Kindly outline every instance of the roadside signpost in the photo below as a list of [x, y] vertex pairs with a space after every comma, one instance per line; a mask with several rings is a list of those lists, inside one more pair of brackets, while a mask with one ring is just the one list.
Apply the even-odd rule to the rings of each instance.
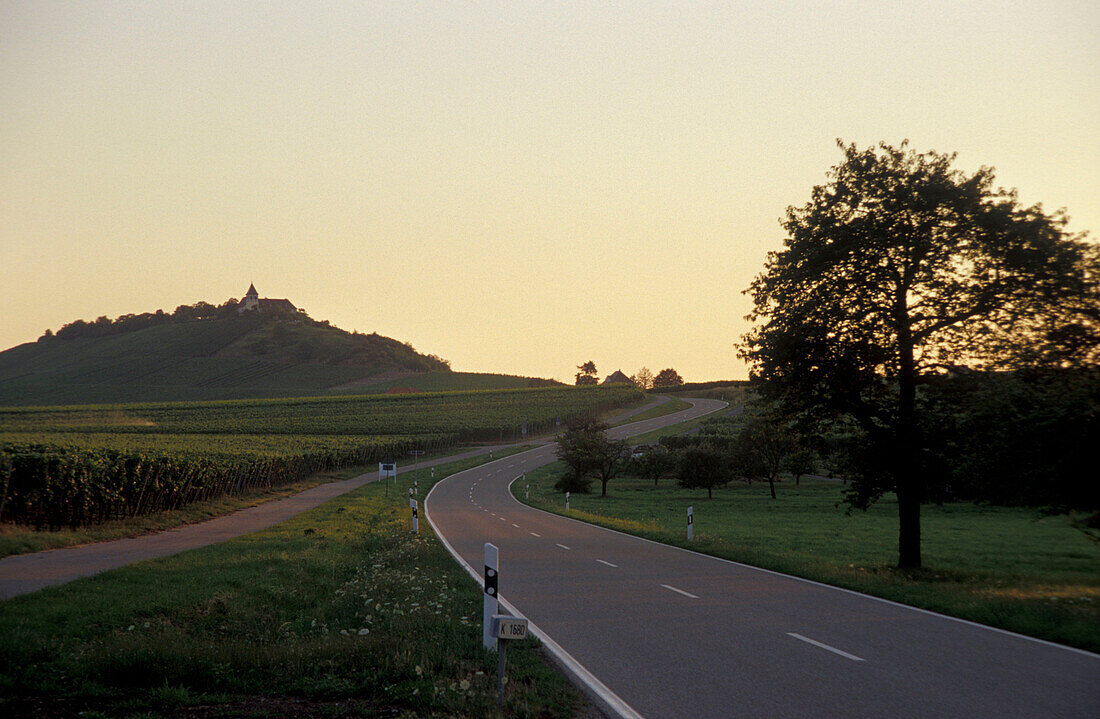
[[419, 534], [418, 523], [418, 508], [416, 500], [411, 500], [412, 520], [412, 525], [414, 534]]
[[498, 659], [498, 681], [497, 685], [498, 693], [497, 702], [498, 706], [503, 706], [503, 700], [506, 670], [506, 649], [508, 641], [522, 639], [528, 635], [528, 620], [520, 617], [505, 615], [494, 615], [492, 619], [494, 636], [499, 640]]
[[689, 505], [687, 512], [688, 523], [687, 526], [687, 537], [688, 541], [693, 541], [693, 507]]
[[396, 463], [391, 455], [386, 455], [379, 464], [379, 481], [385, 483], [385, 488], [387, 496], [389, 484], [388, 478], [392, 477], [396, 483], [397, 470]]
[[570, 509], [570, 492], [567, 491], [565, 497], [565, 509], [568, 510]]

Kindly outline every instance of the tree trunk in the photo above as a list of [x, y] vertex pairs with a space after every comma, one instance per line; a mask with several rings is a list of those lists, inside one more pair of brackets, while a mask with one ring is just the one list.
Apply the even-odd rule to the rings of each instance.
[[769, 477], [770, 495], [773, 500], [777, 498], [775, 488], [774, 475], [770, 475]]
[[922, 567], [920, 522], [921, 484], [922, 480], [917, 462], [915, 410], [916, 378], [914, 351], [907, 312], [905, 312], [903, 298], [899, 303], [902, 309], [898, 316], [899, 374], [899, 389], [898, 422], [896, 436], [898, 447], [894, 472], [899, 511], [899, 558], [898, 567], [902, 569], [918, 569]]

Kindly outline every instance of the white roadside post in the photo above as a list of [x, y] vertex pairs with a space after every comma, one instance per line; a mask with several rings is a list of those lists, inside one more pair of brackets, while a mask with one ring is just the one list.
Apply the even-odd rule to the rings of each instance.
[[414, 494], [413, 488], [411, 486], [409, 489], [409, 506], [412, 507], [415, 505]]
[[497, 643], [493, 623], [493, 617], [498, 613], [498, 589], [499, 551], [497, 547], [489, 542], [484, 544], [484, 583], [483, 606], [483, 644], [486, 649], [493, 650], [497, 648]]
[[527, 484], [525, 490], [525, 499], [529, 499], [529, 484]]
[[412, 524], [413, 530], [415, 534], [419, 534], [418, 523], [418, 509], [416, 500], [411, 500], [412, 518]]
[[568, 511], [570, 508], [570, 492], [566, 491], [565, 502], [565, 509]]
[[413, 489], [413, 494], [418, 497], [418, 480], [414, 478]]
[[687, 512], [688, 523], [687, 526], [687, 537], [688, 541], [693, 541], [693, 507], [689, 505]]

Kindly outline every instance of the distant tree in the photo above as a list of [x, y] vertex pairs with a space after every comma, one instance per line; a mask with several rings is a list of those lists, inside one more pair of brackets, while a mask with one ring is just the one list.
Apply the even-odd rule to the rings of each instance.
[[[557, 452], [558, 456], [568, 468], [567, 480], [574, 485], [582, 485], [585, 475], [594, 474], [601, 482], [601, 495], [606, 496], [607, 483], [619, 473], [629, 459], [628, 445], [622, 440], [612, 440], [605, 435], [608, 426], [594, 419], [587, 418], [572, 421], [568, 423], [565, 431], [557, 437], [558, 448]], [[565, 482], [558, 482], [564, 486]]]
[[643, 366], [631, 377], [632, 382], [639, 388], [643, 390], [650, 390], [653, 386], [654, 380], [654, 376], [650, 370], [647, 367]]
[[708, 492], [708, 498], [713, 499], [713, 487], [727, 485], [730, 479], [729, 464], [725, 455], [714, 449], [706, 446], [687, 447], [679, 454], [677, 472], [678, 485], [686, 489], [705, 488]]
[[653, 381], [652, 388], [676, 387], [685, 384], [680, 375], [673, 368], [667, 368], [660, 371], [655, 377]]
[[784, 468], [794, 476], [796, 485], [800, 485], [800, 477], [807, 474], [811, 474], [816, 471], [817, 463], [817, 457], [815, 452], [811, 449], [803, 447], [798, 447], [786, 457]]
[[658, 486], [659, 479], [674, 470], [676, 466], [675, 458], [670, 451], [661, 445], [657, 445], [647, 449], [631, 459], [628, 465], [628, 470], [645, 479], [650, 479], [654, 482], [654, 486]]
[[735, 466], [745, 476], [767, 481], [769, 485], [771, 498], [776, 499], [775, 483], [780, 473], [785, 467], [789, 457], [796, 451], [798, 447], [795, 437], [781, 416], [765, 409], [756, 409], [741, 416], [734, 438], [733, 455]]
[[594, 362], [590, 361], [578, 366], [579, 372], [575, 376], [577, 386], [583, 386], [598, 385], [597, 371]]
[[1029, 348], [1029, 362], [1078, 362], [1091, 326], [1086, 318], [1097, 316], [1097, 253], [1083, 235], [1069, 235], [1064, 211], [1046, 214], [1040, 206], [1021, 207], [1014, 191], [993, 188], [993, 171], [985, 167], [970, 175], [951, 167], [956, 155], [912, 152], [905, 142], [899, 148], [884, 144], [864, 150], [839, 143], [845, 159], [830, 171], [828, 184], [813, 188], [808, 204], [787, 209], [785, 250], [768, 254], [765, 269], [752, 283], [754, 329], [741, 340], [740, 355], [749, 361], [758, 392], [822, 426], [849, 421], [862, 432], [863, 450], [850, 501], [864, 507], [889, 489], [897, 493], [899, 516], [899, 568], [920, 568], [920, 505], [925, 493], [925, 451], [917, 388], [951, 366], [995, 367], [1020, 358], [1019, 348]]

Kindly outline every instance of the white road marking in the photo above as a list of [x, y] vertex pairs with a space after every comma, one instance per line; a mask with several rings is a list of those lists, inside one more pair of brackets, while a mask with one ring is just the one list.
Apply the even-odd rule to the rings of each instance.
[[530, 532], [531, 535], [536, 537], [541, 538], [541, 535], [535, 532]]
[[825, 644], [795, 633], [787, 632], [788, 636], [810, 644], [852, 660], [860, 662], [865, 661], [864, 659]]
[[699, 599], [698, 596], [677, 588], [666, 584], [662, 584], [661, 586], [669, 590], [687, 597], [694, 599]]
[[564, 545], [559, 543], [557, 543], [556, 546], [566, 550], [570, 550], [570, 547]]
[[512, 526], [516, 528], [520, 528], [520, 526], [518, 524], [512, 523]]
[[618, 565], [612, 563], [601, 559], [597, 559], [596, 561], [607, 566], [615, 568], [618, 568]]

